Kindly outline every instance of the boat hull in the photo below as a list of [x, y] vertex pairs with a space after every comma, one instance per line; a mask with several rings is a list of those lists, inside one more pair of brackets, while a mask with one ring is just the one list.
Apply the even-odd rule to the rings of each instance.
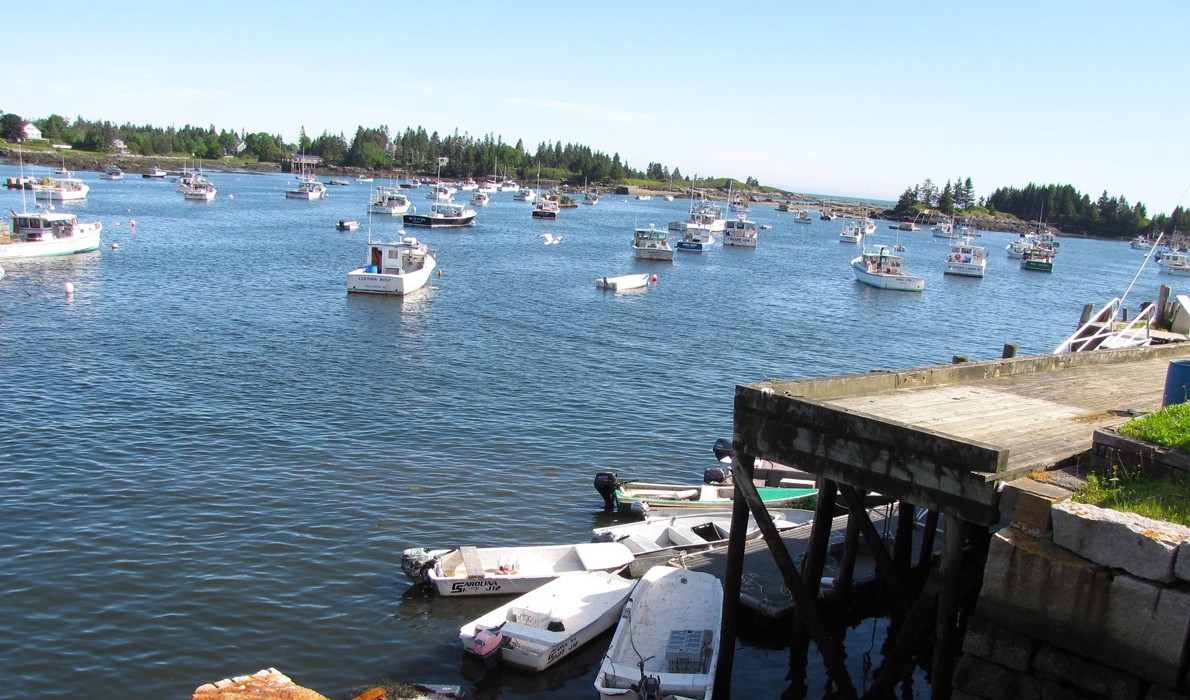
[[948, 262], [944, 271], [944, 274], [969, 277], [982, 278], [985, 276], [986, 264]]
[[649, 570], [639, 582], [623, 612], [593, 685], [603, 700], [623, 700], [634, 695], [643, 675], [657, 679], [659, 687], [657, 697], [676, 696], [683, 698], [710, 699], [718, 656], [722, 603], [722, 585], [713, 575], [661, 566]]
[[428, 258], [426, 266], [416, 272], [397, 275], [391, 274], [368, 273], [365, 268], [359, 268], [347, 274], [347, 291], [351, 293], [358, 293], [392, 295], [403, 295], [408, 294], [424, 287], [429, 279], [435, 264], [432, 258]]
[[596, 278], [596, 286], [599, 288], [614, 291], [621, 291], [642, 288], [648, 284], [649, 275], [646, 273], [610, 277]]
[[924, 278], [910, 275], [898, 274], [875, 274], [867, 272], [864, 268], [862, 263], [853, 261], [852, 265], [857, 281], [876, 288], [895, 291], [908, 291], [919, 292], [924, 290]]
[[[461, 627], [459, 637], [466, 653], [476, 653], [476, 635], [483, 630], [497, 629], [504, 640], [499, 651], [499, 660], [503, 664], [535, 672], [544, 671], [615, 625], [635, 585], [635, 581], [609, 572], [580, 572], [565, 574]], [[561, 630], [548, 630], [550, 618], [560, 622]]]
[[1053, 268], [1053, 263], [1050, 261], [1043, 261], [1022, 259], [1021, 269], [1030, 271], [1047, 272], [1052, 272]]
[[436, 563], [424, 573], [426, 580], [440, 596], [520, 595], [535, 589], [568, 572], [591, 571], [620, 571], [631, 563], [634, 557], [628, 548], [618, 543], [582, 543], [584, 544], [535, 547], [514, 547], [481, 549], [471, 548], [474, 557], [463, 552], [469, 548], [452, 551], [440, 557]]
[[473, 225], [476, 214], [471, 214], [458, 217], [438, 217], [420, 214], [405, 214], [403, 218], [404, 225], [409, 226], [436, 228], [465, 227]]
[[100, 247], [101, 239], [102, 224], [97, 223], [79, 225], [86, 230], [72, 236], [43, 241], [19, 242], [0, 244], [0, 259], [11, 259], [58, 256], [88, 252], [96, 250]]
[[635, 256], [637, 259], [650, 260], [673, 261], [675, 251], [671, 248], [666, 249], [660, 248], [638, 248], [635, 248]]
[[[634, 503], [642, 503], [652, 507], [695, 508], [710, 508], [729, 509], [733, 505], [734, 487], [705, 485], [689, 486], [683, 485], [630, 482], [615, 488], [614, 497], [619, 510], [628, 511]], [[817, 494], [817, 490], [812, 488], [759, 487], [758, 492], [763, 503], [770, 508], [794, 507], [806, 502]]]

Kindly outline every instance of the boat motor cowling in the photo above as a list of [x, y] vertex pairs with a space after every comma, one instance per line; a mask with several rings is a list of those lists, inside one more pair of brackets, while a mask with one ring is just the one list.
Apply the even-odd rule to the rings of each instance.
[[615, 499], [614, 494], [620, 484], [616, 472], [600, 472], [595, 475], [594, 486], [604, 500], [605, 506], [605, 510], [610, 511], [615, 508]]
[[731, 475], [730, 467], [724, 466], [718, 466], [714, 467], [709, 467], [704, 470], [703, 482], [707, 484], [721, 484], [728, 481]]
[[735, 455], [735, 451], [732, 439], [724, 438], [720, 438], [714, 443], [713, 450], [717, 460], [722, 460], [726, 457], [730, 457]]

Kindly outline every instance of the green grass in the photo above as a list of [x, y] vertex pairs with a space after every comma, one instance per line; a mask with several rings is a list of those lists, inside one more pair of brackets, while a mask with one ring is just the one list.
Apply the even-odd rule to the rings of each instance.
[[1190, 403], [1170, 404], [1156, 412], [1131, 420], [1118, 428], [1118, 432], [1127, 436], [1145, 440], [1170, 448], [1190, 451]]
[[1085, 503], [1109, 509], [1134, 513], [1157, 520], [1190, 526], [1190, 478], [1181, 477], [1156, 478], [1143, 476], [1136, 472], [1121, 471], [1115, 467], [1109, 472], [1088, 474], [1087, 483], [1072, 497], [1075, 502]]

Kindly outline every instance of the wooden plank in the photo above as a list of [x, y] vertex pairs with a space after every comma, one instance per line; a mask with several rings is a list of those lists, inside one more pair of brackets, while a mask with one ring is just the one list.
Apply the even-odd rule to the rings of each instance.
[[461, 546], [460, 551], [467, 577], [472, 578], [480, 578], [484, 577], [484, 569], [476, 546]]

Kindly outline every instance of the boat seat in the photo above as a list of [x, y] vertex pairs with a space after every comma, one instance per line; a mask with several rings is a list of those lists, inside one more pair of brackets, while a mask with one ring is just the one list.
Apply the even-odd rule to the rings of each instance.
[[502, 634], [508, 637], [535, 643], [544, 647], [549, 647], [557, 643], [562, 633], [549, 631], [549, 630], [516, 622], [506, 622], [500, 629]]
[[671, 543], [678, 546], [688, 546], [702, 544], [708, 542], [703, 538], [698, 536], [692, 529], [685, 527], [667, 527], [665, 532]]
[[645, 553], [661, 550], [662, 547], [645, 535], [639, 534], [633, 534], [619, 541], [630, 549], [636, 554]]
[[475, 546], [464, 546], [459, 549], [462, 558], [465, 571], [468, 578], [482, 578], [485, 574], [481, 559], [478, 550]]

